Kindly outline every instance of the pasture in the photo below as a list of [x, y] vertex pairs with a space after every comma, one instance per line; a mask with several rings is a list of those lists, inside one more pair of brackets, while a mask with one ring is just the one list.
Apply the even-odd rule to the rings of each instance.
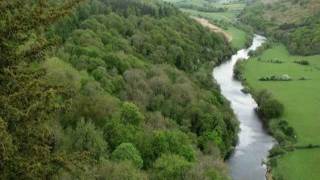
[[[311, 144], [320, 144], [320, 136], [319, 132], [320, 128], [320, 113], [319, 109], [320, 105], [320, 55], [312, 56], [296, 56], [290, 55], [285, 47], [280, 44], [276, 44], [272, 48], [265, 50], [260, 56], [249, 59], [245, 64], [244, 76], [248, 85], [256, 90], [266, 89], [272, 93], [274, 97], [284, 104], [285, 108], [285, 112], [282, 119], [288, 121], [289, 125], [294, 128], [297, 135], [297, 145], [305, 146]], [[297, 150], [289, 153], [281, 157], [278, 161], [278, 166], [272, 171], [275, 175], [279, 174], [283, 175], [284, 179], [296, 180], [307, 179], [316, 179], [316, 177], [320, 177], [320, 171], [318, 171], [320, 167], [320, 149], [308, 149], [304, 150]], [[293, 79], [290, 81], [259, 81], [259, 77], [288, 74]], [[309, 65], [302, 65], [295, 62], [299, 61], [303, 61], [309, 61]], [[272, 63], [274, 59], [283, 62], [281, 63]]]

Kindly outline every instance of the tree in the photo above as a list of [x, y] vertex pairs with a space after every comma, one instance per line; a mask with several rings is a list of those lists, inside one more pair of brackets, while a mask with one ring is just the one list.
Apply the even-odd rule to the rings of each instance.
[[138, 107], [134, 104], [129, 102], [125, 102], [122, 106], [121, 111], [121, 120], [125, 123], [136, 125], [139, 125], [142, 121], [143, 123], [144, 118], [143, 114], [140, 112]]
[[[148, 179], [146, 175], [147, 174], [145, 174], [134, 166], [131, 162], [125, 161], [120, 161], [122, 162], [114, 163], [110, 162], [102, 163], [98, 168], [95, 172], [95, 174], [92, 174], [92, 175], [97, 177], [97, 179], [117, 180], [146, 180]], [[91, 177], [88, 178], [92, 178], [92, 176]]]
[[138, 150], [130, 143], [121, 143], [112, 153], [112, 154], [111, 158], [116, 161], [125, 161], [127, 160], [132, 162], [136, 167], [141, 168], [143, 165], [143, 161]]
[[91, 122], [87, 122], [86, 123], [84, 119], [81, 119], [77, 124], [75, 129], [70, 129], [72, 128], [67, 129], [65, 137], [63, 139], [62, 145], [62, 149], [66, 149], [70, 152], [77, 151], [81, 151], [79, 152], [85, 151], [89, 152], [95, 159], [99, 159], [108, 156], [108, 145], [106, 141], [104, 140], [102, 131], [98, 130]]
[[160, 154], [172, 153], [177, 154], [183, 157], [189, 161], [194, 161], [195, 159], [195, 153], [192, 146], [190, 141], [186, 134], [180, 131], [176, 130], [174, 131], [160, 131], [156, 133], [153, 142], [153, 148], [154, 152], [157, 156], [158, 157], [162, 155]]
[[42, 52], [51, 45], [43, 35], [43, 30], [47, 28], [59, 19], [64, 16], [80, 2], [84, 0], [68, 0], [62, 3], [56, 3], [52, 4], [52, 1], [45, 0], [37, 1], [25, 0], [27, 1], [17, 0], [13, 0], [9, 1], [0, 1], [0, 21], [2, 22], [0, 25], [0, 50], [1, 68], [15, 65], [24, 60], [31, 61], [31, 58], [38, 59], [37, 57], [42, 56]]
[[43, 66], [44, 67], [46, 71], [46, 75], [47, 83], [52, 85], [54, 86], [58, 86], [63, 87], [72, 91], [77, 92], [80, 90], [81, 86], [81, 77], [80, 73], [68, 64], [58, 58], [51, 58], [44, 61]]
[[[11, 135], [8, 133], [7, 128], [7, 124], [1, 117], [0, 119], [0, 172], [2, 172], [4, 167], [13, 154], [15, 146], [13, 144]], [[0, 177], [1, 179], [1, 174]]]
[[[0, 67], [0, 116], [2, 119], [1, 128], [7, 126], [7, 128], [1, 129], [4, 136], [11, 134], [2, 141], [8, 148], [3, 156], [5, 164], [0, 170], [1, 179], [46, 179], [57, 170], [53, 168], [56, 155], [53, 151], [56, 143], [55, 138], [52, 132], [48, 127], [48, 122], [52, 120], [57, 111], [64, 108], [57, 100], [57, 93], [67, 99], [61, 87], [54, 86], [47, 84], [43, 77], [45, 77], [45, 71], [29, 63], [43, 60], [43, 56], [45, 51], [55, 43], [47, 39], [44, 32], [52, 24], [65, 15], [78, 4], [82, 0], [70, 0], [58, 3], [54, 3], [54, 1], [44, 0], [35, 1], [29, 0], [14, 0], [6, 1], [0, 0]], [[11, 136], [15, 149], [10, 148], [9, 137]], [[12, 156], [7, 155], [12, 150]]]
[[263, 117], [267, 119], [277, 118], [281, 117], [284, 111], [284, 107], [278, 100], [272, 99], [268, 99], [261, 104], [258, 109], [259, 112], [262, 116]]
[[177, 180], [182, 180], [186, 178], [186, 174], [188, 171], [192, 166], [192, 164], [179, 155], [165, 154], [155, 161], [154, 166], [154, 170], [153, 175], [154, 179], [158, 179]]

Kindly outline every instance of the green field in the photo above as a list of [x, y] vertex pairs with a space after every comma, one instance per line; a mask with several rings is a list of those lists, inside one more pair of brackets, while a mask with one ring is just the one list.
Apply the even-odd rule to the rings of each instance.
[[241, 11], [242, 11], [246, 4], [242, 3], [236, 3], [238, 2], [230, 3], [208, 3], [208, 1], [200, 0], [164, 0], [166, 1], [177, 5], [182, 3], [196, 6], [200, 7], [204, 7], [209, 4], [212, 6], [219, 8], [226, 8], [226, 11], [222, 12], [204, 12], [192, 9], [188, 9], [182, 8], [180, 9], [191, 16], [200, 17], [207, 19], [211, 21], [216, 25], [219, 26], [232, 36], [232, 40], [231, 44], [233, 48], [239, 49], [244, 48], [248, 39], [248, 35], [245, 31], [241, 29], [234, 25], [237, 23], [237, 17]]
[[[274, 96], [274, 97], [283, 103], [285, 107], [285, 113], [282, 118], [288, 121], [290, 126], [294, 128], [296, 132], [298, 140], [297, 145], [320, 144], [320, 137], [319, 133], [320, 127], [320, 70], [320, 55], [314, 56], [294, 56], [290, 55], [284, 46], [279, 44], [263, 52], [261, 56], [253, 58], [246, 62], [244, 75], [249, 86], [257, 90], [268, 89]], [[320, 177], [320, 171], [317, 170], [320, 168], [320, 161], [319, 157], [320, 153], [320, 149], [315, 150], [301, 150], [292, 152], [280, 158], [278, 167], [274, 169], [274, 173], [279, 173], [284, 174], [285, 179], [295, 180], [310, 179]], [[282, 75], [287, 74], [294, 80], [290, 81], [259, 81], [258, 79], [261, 77], [276, 75]], [[293, 62], [299, 60], [306, 60], [310, 62], [310, 65], [300, 65]], [[267, 62], [272, 59], [276, 59], [285, 62], [281, 64], [278, 64]], [[303, 77], [308, 80], [298, 80]]]
[[195, 16], [205, 17], [205, 18], [217, 21], [224, 21], [228, 23], [232, 23], [234, 21], [235, 15], [233, 13], [229, 12], [217, 12], [213, 13], [207, 12], [202, 12], [194, 10], [188, 9], [180, 9], [183, 11], [190, 14], [190, 15]]
[[272, 173], [276, 176], [278, 175], [282, 176], [284, 180], [319, 180], [320, 174], [319, 168], [320, 164], [320, 149], [310, 149], [308, 150], [298, 150], [289, 153], [279, 159], [278, 162], [277, 168], [274, 169]]
[[[236, 22], [236, 18], [241, 11], [242, 11], [245, 6], [245, 4], [241, 3], [234, 3], [226, 4], [214, 3], [213, 5], [216, 7], [223, 7], [228, 9], [224, 12], [203, 12], [190, 9], [180, 9], [183, 11], [192, 14], [190, 15], [205, 17], [211, 19], [211, 20], [224, 21], [228, 23], [234, 23]], [[199, 5], [198, 3], [197, 5]]]
[[229, 26], [227, 30], [225, 31], [228, 33], [232, 36], [232, 39], [231, 44], [234, 48], [239, 49], [240, 49], [246, 46], [247, 41], [249, 37], [248, 37], [249, 35], [244, 31], [240, 29], [235, 27], [236, 26]]
[[234, 48], [239, 49], [243, 48], [246, 44], [248, 38], [248, 34], [243, 30], [240, 29], [233, 25], [232, 26], [232, 21], [236, 18], [234, 14], [230, 12], [212, 13], [206, 13], [188, 9], [181, 9], [185, 12], [190, 14], [191, 16], [202, 17], [209, 20], [216, 21], [221, 21], [225, 22], [225, 31], [232, 36], [232, 39], [231, 44]]

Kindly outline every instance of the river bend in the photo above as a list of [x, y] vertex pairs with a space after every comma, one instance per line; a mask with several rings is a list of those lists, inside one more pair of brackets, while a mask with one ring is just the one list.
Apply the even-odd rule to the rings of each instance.
[[228, 161], [232, 179], [237, 180], [266, 180], [266, 166], [262, 163], [267, 158], [269, 150], [271, 149], [274, 144], [274, 139], [265, 131], [259, 118], [256, 114], [255, 111], [257, 104], [250, 94], [246, 94], [241, 91], [243, 87], [241, 83], [233, 78], [234, 67], [237, 61], [249, 59], [249, 52], [254, 51], [264, 43], [266, 39], [260, 35], [255, 35], [251, 46], [247, 49], [239, 50], [236, 54], [232, 56], [230, 60], [213, 69], [213, 77], [220, 86], [222, 95], [230, 101], [233, 110], [240, 123], [240, 131], [238, 135], [239, 140], [234, 152]]

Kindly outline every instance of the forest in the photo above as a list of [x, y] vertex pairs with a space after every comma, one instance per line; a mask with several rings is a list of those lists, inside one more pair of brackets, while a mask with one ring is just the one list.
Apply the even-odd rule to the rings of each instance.
[[240, 17], [241, 21], [252, 26], [258, 32], [264, 33], [276, 39], [280, 39], [287, 47], [290, 53], [300, 55], [315, 55], [320, 53], [320, 8], [320, 1], [316, 0], [280, 0], [272, 1], [268, 0], [264, 1], [258, 0], [250, 4], [242, 13]]
[[210, 73], [213, 67], [227, 59], [233, 51], [227, 41], [222, 35], [213, 33], [201, 26], [170, 4], [154, 0], [16, 0], [0, 0], [0, 179], [165, 179], [229, 179], [227, 170], [224, 160], [233, 149], [237, 139], [238, 123], [228, 103], [220, 93], [219, 88], [213, 81]]

